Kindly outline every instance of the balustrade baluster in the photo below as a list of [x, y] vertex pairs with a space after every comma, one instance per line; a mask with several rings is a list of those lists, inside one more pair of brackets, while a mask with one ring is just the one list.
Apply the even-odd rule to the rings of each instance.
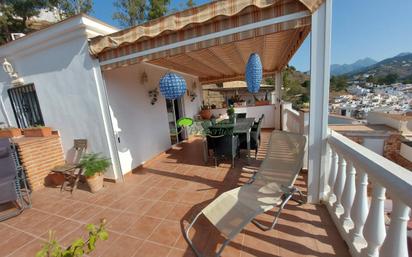
[[352, 161], [348, 161], [347, 163], [346, 172], [346, 177], [345, 184], [342, 196], [342, 204], [344, 211], [343, 215], [341, 217], [341, 223], [344, 228], [348, 231], [353, 227], [353, 223], [350, 215], [355, 195], [355, 191], [356, 187], [355, 184], [355, 180], [356, 170]]
[[328, 180], [329, 189], [328, 198], [328, 203], [332, 205], [336, 200], [336, 196], [333, 191], [336, 180], [337, 171], [338, 167], [338, 155], [334, 148], [332, 146], [331, 148], [331, 159], [330, 157], [331, 163], [330, 168], [330, 172]]
[[407, 235], [407, 224], [409, 217], [410, 208], [399, 200], [393, 199], [393, 208], [392, 212], [390, 216], [390, 225], [387, 236], [384, 242], [380, 251], [380, 256], [403, 257], [408, 256]]
[[345, 160], [343, 155], [339, 153], [338, 169], [336, 178], [336, 182], [334, 188], [334, 193], [336, 197], [336, 201], [334, 203], [334, 208], [335, 214], [340, 215], [343, 213], [343, 208], [341, 203], [342, 195], [344, 187], [346, 176], [346, 160]]
[[352, 242], [357, 245], [364, 246], [365, 242], [362, 231], [368, 214], [368, 203], [367, 194], [368, 176], [366, 172], [361, 169], [357, 168], [356, 183], [356, 192], [354, 202], [351, 211], [351, 216], [355, 227], [351, 230], [351, 234]]
[[[370, 208], [365, 225], [364, 230], [364, 237], [367, 243], [367, 247], [362, 250], [362, 256], [375, 257], [379, 257], [379, 248], [382, 244], [385, 238], [386, 234], [384, 215], [385, 188], [377, 183], [373, 183], [373, 191], [371, 204]], [[384, 257], [390, 257], [388, 256], [381, 256]]]

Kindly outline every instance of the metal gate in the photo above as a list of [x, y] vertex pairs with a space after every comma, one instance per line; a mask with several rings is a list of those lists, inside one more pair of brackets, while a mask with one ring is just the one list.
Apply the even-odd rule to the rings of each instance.
[[8, 94], [10, 98], [14, 114], [19, 128], [24, 128], [38, 126], [45, 126], [39, 104], [38, 98], [36, 92], [34, 84], [26, 85], [15, 87], [8, 89]]

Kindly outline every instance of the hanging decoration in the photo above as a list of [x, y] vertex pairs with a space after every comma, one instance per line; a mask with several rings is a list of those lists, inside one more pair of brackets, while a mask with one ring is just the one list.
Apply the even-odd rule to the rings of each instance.
[[251, 93], [256, 93], [258, 92], [260, 88], [260, 84], [263, 76], [262, 65], [259, 55], [256, 53], [252, 53], [250, 56], [246, 66], [245, 78], [247, 83], [248, 91]]
[[186, 82], [183, 77], [174, 73], [169, 72], [161, 78], [159, 83], [160, 89], [161, 94], [167, 99], [169, 100], [173, 100], [178, 98], [184, 95], [186, 91]]

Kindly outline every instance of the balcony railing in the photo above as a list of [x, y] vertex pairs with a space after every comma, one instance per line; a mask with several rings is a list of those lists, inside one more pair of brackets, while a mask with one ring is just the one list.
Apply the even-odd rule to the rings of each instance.
[[[390, 161], [336, 132], [332, 132], [328, 139], [330, 159], [328, 184], [329, 191], [326, 201], [327, 207], [342, 237], [346, 241], [353, 256], [408, 257], [407, 235], [407, 226], [410, 216], [410, 208], [412, 204], [412, 172]], [[389, 216], [385, 214], [385, 202], [393, 207]], [[390, 222], [384, 221], [390, 218]]]

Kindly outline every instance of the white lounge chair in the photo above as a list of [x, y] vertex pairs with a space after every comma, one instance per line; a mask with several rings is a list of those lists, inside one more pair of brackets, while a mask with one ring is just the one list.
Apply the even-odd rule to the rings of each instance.
[[[223, 193], [201, 211], [190, 224], [185, 232], [185, 237], [197, 256], [203, 256], [192, 242], [189, 236], [189, 232], [199, 217], [203, 214], [224, 236], [225, 240], [215, 256], [218, 257], [229, 243], [248, 223], [252, 222], [263, 230], [273, 229], [282, 210], [295, 193], [301, 193], [293, 185], [302, 167], [306, 138], [302, 135], [286, 132], [274, 131], [271, 135], [268, 152], [259, 169], [254, 175], [249, 183], [231, 190]], [[274, 214], [274, 219], [271, 226], [265, 226], [256, 221], [255, 217], [276, 207], [278, 207], [278, 211]]]

